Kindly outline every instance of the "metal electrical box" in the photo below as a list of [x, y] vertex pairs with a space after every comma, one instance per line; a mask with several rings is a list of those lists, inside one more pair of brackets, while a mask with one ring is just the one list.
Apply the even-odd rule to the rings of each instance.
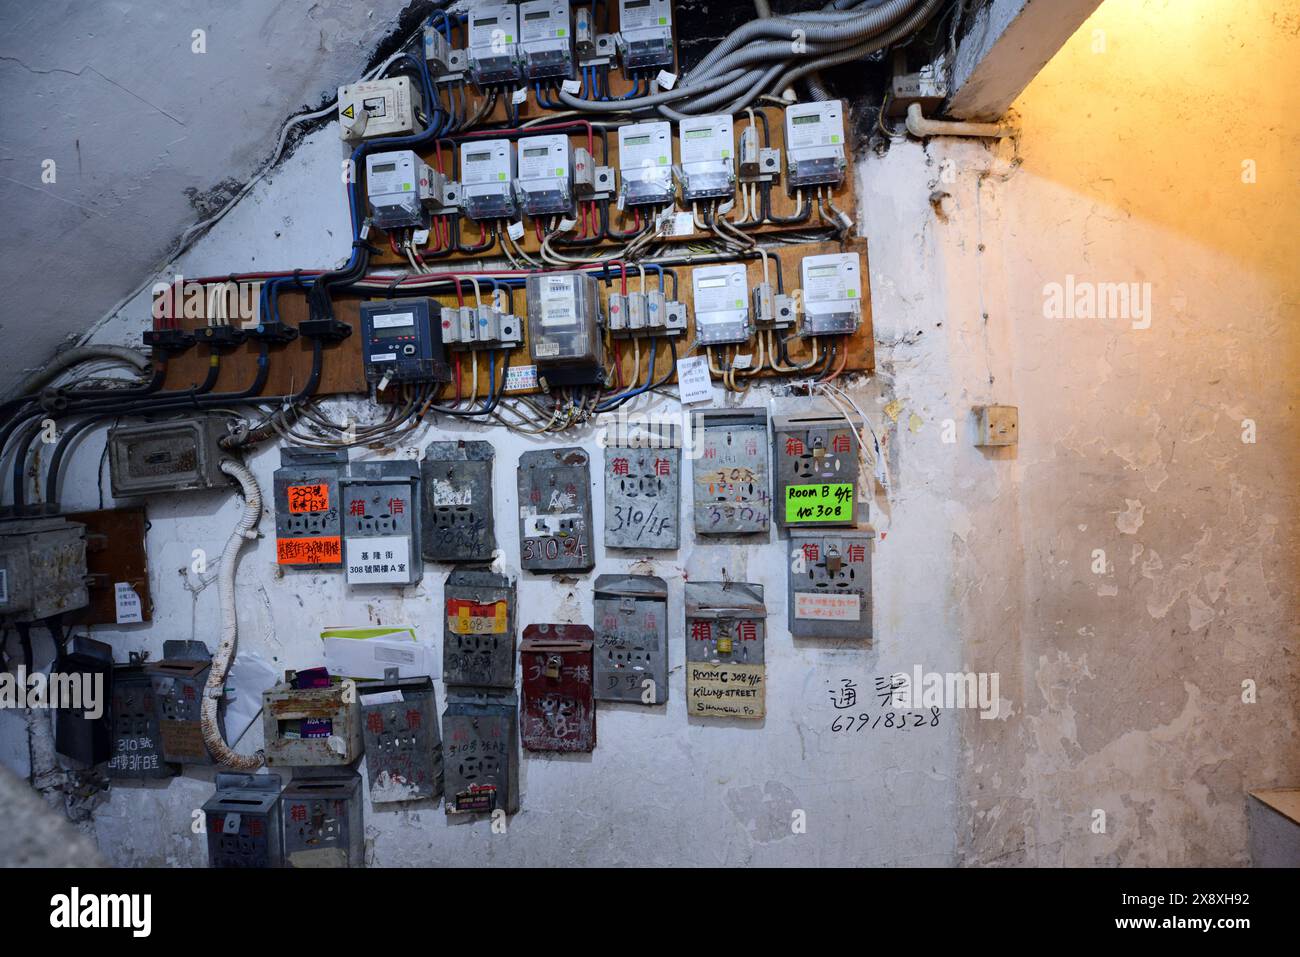
[[220, 462], [224, 455], [217, 442], [227, 434], [226, 421], [223, 417], [201, 415], [181, 420], [120, 426], [110, 430], [108, 437], [108, 453], [112, 494], [116, 498], [154, 493], [224, 488], [230, 481], [220, 469]]
[[506, 576], [487, 571], [456, 570], [448, 575], [444, 589], [445, 617], [443, 679], [449, 685], [513, 688], [515, 673], [515, 582]]
[[513, 691], [494, 691], [453, 688], [449, 690], [448, 704], [443, 716], [444, 752], [445, 811], [449, 815], [493, 812], [499, 809], [511, 814], [519, 809], [518, 778], [518, 729], [516, 696]]
[[278, 868], [282, 862], [282, 833], [279, 809], [281, 779], [279, 775], [217, 772], [215, 781], [217, 791], [203, 806], [210, 868]]
[[169, 778], [179, 773], [179, 767], [164, 760], [152, 679], [139, 653], [131, 652], [129, 663], [113, 665], [111, 710], [113, 729], [113, 753], [105, 771], [113, 780], [146, 780]]
[[420, 539], [419, 465], [413, 460], [353, 462], [350, 473], [341, 483], [344, 503], [343, 530], [346, 577], [349, 585], [388, 584], [408, 585], [418, 582], [423, 574]]
[[395, 668], [386, 679], [359, 684], [364, 749], [371, 803], [382, 804], [440, 798], [443, 790], [443, 756], [435, 689], [432, 679], [427, 677], [397, 678]]
[[475, 4], [468, 16], [468, 59], [471, 76], [475, 84], [481, 88], [497, 84], [509, 83], [521, 78], [518, 45], [518, 8], [513, 4]]
[[423, 98], [420, 88], [407, 75], [360, 82], [338, 88], [338, 112], [341, 138], [350, 142], [384, 136], [410, 134], [419, 132], [417, 116], [423, 109]]
[[729, 114], [685, 118], [679, 122], [679, 148], [683, 199], [687, 202], [731, 198], [736, 190], [734, 122]]
[[531, 80], [553, 77], [572, 77], [574, 70], [574, 40], [568, 0], [527, 0], [519, 4], [520, 44], [526, 77]]
[[463, 205], [467, 215], [474, 220], [507, 219], [515, 217], [518, 211], [513, 189], [516, 172], [516, 156], [513, 144], [507, 139], [471, 139], [461, 143], [460, 152]]
[[593, 631], [589, 626], [574, 624], [532, 624], [524, 629], [520, 650], [521, 671], [521, 737], [524, 748], [531, 751], [589, 752], [596, 747], [596, 722], [592, 678]]
[[747, 342], [753, 333], [753, 324], [749, 308], [750, 291], [747, 270], [743, 263], [730, 263], [721, 265], [697, 267], [692, 273], [692, 277], [697, 343], [703, 346]]
[[785, 134], [787, 154], [787, 190], [792, 195], [799, 189], [824, 185], [836, 186], [843, 182], [846, 165], [844, 150], [844, 127], [841, 101], [821, 101], [789, 105], [785, 112]]
[[378, 383], [381, 390], [391, 383], [438, 383], [451, 381], [451, 369], [447, 362], [442, 337], [441, 304], [430, 297], [365, 301], [360, 304], [363, 361], [367, 382]]
[[530, 216], [569, 213], [573, 210], [573, 151], [569, 138], [565, 133], [526, 137], [519, 140], [516, 183], [523, 212]]
[[330, 678], [328, 684], [320, 687], [294, 687], [298, 679], [296, 672], [288, 671], [284, 682], [263, 692], [264, 748], [267, 766], [291, 766], [296, 767], [349, 765], [362, 754], [359, 706], [356, 683], [350, 678]]
[[871, 550], [874, 531], [869, 529], [813, 532], [804, 531], [792, 533], [789, 541], [791, 562], [789, 575], [788, 622], [793, 637], [820, 637], [871, 640], [872, 634]]
[[764, 655], [766, 611], [762, 585], [732, 582], [687, 582], [685, 586], [686, 622], [686, 679], [688, 716], [760, 719], [765, 716], [765, 674]]
[[673, 203], [675, 199], [671, 166], [672, 144], [670, 123], [663, 121], [652, 121], [618, 127], [620, 187], [619, 198], [620, 207]]
[[[201, 706], [211, 664], [211, 655], [203, 642], [188, 640], [166, 640], [164, 644], [164, 658], [144, 667], [151, 681], [157, 717], [162, 756], [165, 761], [181, 764], [213, 764], [202, 734], [201, 721]], [[218, 699], [218, 728], [224, 736], [223, 723], [224, 699]]]
[[494, 451], [490, 442], [473, 440], [434, 441], [426, 447], [421, 467], [422, 533], [422, 552], [424, 560], [451, 563], [491, 561], [496, 546], [492, 478]]
[[669, 694], [668, 672], [667, 585], [663, 579], [646, 575], [600, 575], [595, 580], [594, 617], [596, 638], [594, 652], [594, 698], [604, 701], [618, 701], [653, 705], [667, 702]]
[[694, 504], [694, 525], [697, 534], [764, 533], [769, 529], [771, 506], [768, 471], [767, 411], [759, 409], [711, 410], [698, 414], [695, 442], [700, 446], [693, 468]]
[[634, 549], [675, 549], [679, 548], [680, 450], [676, 448], [606, 446], [605, 451], [605, 543], [607, 547]]
[[282, 793], [280, 802], [285, 866], [292, 868], [358, 868], [364, 866], [363, 802], [359, 776], [354, 770], [302, 771], [297, 771]]
[[600, 330], [600, 303], [598, 283], [594, 276], [572, 272], [530, 274], [526, 281], [527, 320], [530, 355], [541, 376], [552, 386], [600, 383], [603, 379], [603, 351]]
[[113, 667], [111, 645], [87, 637], [75, 636], [70, 638], [53, 663], [51, 674], [67, 676], [69, 700], [62, 700], [54, 713], [54, 749], [59, 754], [88, 767], [107, 762], [115, 752], [111, 708]]
[[579, 447], [526, 451], [520, 455], [517, 477], [520, 516], [521, 567], [525, 570], [546, 573], [590, 570], [594, 564], [592, 521], [591, 484], [588, 454]]
[[672, 19], [671, 0], [619, 0], [619, 29], [617, 43], [625, 71], [671, 66], [673, 61]]
[[808, 256], [802, 259], [801, 268], [804, 318], [799, 333], [806, 337], [824, 335], [851, 334], [857, 330], [861, 322], [862, 307], [861, 256], [855, 253]]
[[317, 450], [283, 445], [280, 451], [281, 466], [273, 475], [273, 486], [276, 532], [277, 563], [283, 567], [310, 570], [342, 567], [341, 511], [341, 479], [347, 468], [347, 450]]
[[58, 517], [8, 520], [0, 522], [0, 619], [24, 623], [42, 620], [87, 606], [90, 599], [87, 584], [85, 525]]
[[858, 431], [863, 423], [856, 416], [851, 421], [838, 412], [804, 414], [773, 415], [774, 498], [778, 525], [783, 528], [806, 527], [850, 526], [855, 523], [860, 472]]

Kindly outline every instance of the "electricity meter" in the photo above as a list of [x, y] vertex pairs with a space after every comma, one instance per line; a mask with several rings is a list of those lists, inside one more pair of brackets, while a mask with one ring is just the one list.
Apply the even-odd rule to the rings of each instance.
[[683, 199], [689, 201], [732, 197], [736, 178], [733, 122], [730, 114], [683, 119], [679, 124], [681, 174]]
[[408, 227], [426, 229], [429, 225], [429, 206], [441, 207], [446, 177], [425, 164], [411, 149], [373, 154], [366, 156], [366, 191], [372, 218], [376, 226], [384, 229]]
[[788, 169], [787, 190], [792, 194], [796, 189], [819, 185], [837, 185], [843, 182], [846, 165], [843, 146], [844, 132], [841, 101], [822, 101], [788, 106], [785, 113], [785, 130]]
[[568, 135], [557, 134], [522, 138], [518, 143], [518, 177], [516, 181], [523, 212], [531, 216], [550, 214], [569, 213], [573, 210], [573, 152]]
[[387, 136], [413, 134], [420, 132], [417, 116], [423, 111], [422, 93], [409, 77], [400, 76], [346, 85], [338, 88], [338, 106], [341, 137], [348, 142]]
[[804, 317], [800, 331], [802, 336], [814, 336], [836, 334], [851, 334], [857, 330], [861, 321], [861, 295], [862, 291], [859, 254], [848, 253], [807, 256], [803, 259], [801, 265]]
[[620, 201], [623, 206], [631, 206], [672, 203], [674, 199], [670, 160], [672, 149], [670, 124], [661, 120], [624, 126], [618, 129], [619, 160], [621, 185]]
[[508, 139], [471, 139], [461, 143], [460, 152], [463, 205], [469, 218], [476, 220], [513, 218], [518, 212], [512, 189], [516, 173], [515, 150]]
[[599, 294], [597, 280], [592, 276], [576, 272], [530, 274], [526, 281], [529, 341], [531, 358], [550, 385], [592, 384], [601, 381], [603, 360], [599, 327]]
[[518, 59], [518, 8], [512, 4], [500, 4], [481, 7], [470, 13], [468, 19], [468, 58], [471, 77], [480, 88], [491, 85], [508, 83], [519, 80], [521, 76]]
[[449, 382], [451, 375], [441, 338], [441, 305], [431, 298], [405, 298], [361, 302], [360, 309], [364, 369], [368, 382], [377, 382], [381, 390], [391, 382]]
[[226, 456], [218, 442], [229, 433], [226, 420], [221, 415], [200, 415], [195, 417], [163, 422], [151, 422], [116, 427], [110, 430], [108, 437], [108, 452], [111, 488], [115, 498], [146, 494], [222, 488], [228, 486], [229, 480], [220, 469], [221, 460]]
[[642, 70], [653, 67], [671, 66], [673, 62], [671, 6], [670, 0], [620, 0], [618, 46], [625, 70]]
[[518, 5], [520, 40], [525, 74], [528, 79], [535, 80], [551, 77], [571, 77], [574, 69], [573, 35], [570, 26], [570, 5], [568, 0], [529, 0]]
[[692, 274], [697, 342], [702, 345], [742, 343], [749, 339], [753, 331], [748, 304], [749, 294], [747, 270], [744, 264], [734, 263], [696, 268]]

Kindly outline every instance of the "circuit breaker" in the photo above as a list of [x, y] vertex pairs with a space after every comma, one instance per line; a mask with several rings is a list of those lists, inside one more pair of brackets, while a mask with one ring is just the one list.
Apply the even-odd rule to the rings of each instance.
[[277, 562], [280, 566], [291, 569], [314, 570], [342, 567], [341, 480], [348, 462], [346, 450], [319, 450], [283, 445], [280, 451], [281, 465], [273, 475]]
[[443, 716], [445, 797], [444, 808], [448, 815], [488, 813], [498, 810], [511, 814], [519, 809], [518, 776], [518, 735], [517, 700], [513, 691], [495, 691], [454, 688], [449, 690], [448, 704]]
[[435, 687], [430, 677], [398, 678], [392, 668], [387, 678], [358, 685], [364, 749], [370, 798], [375, 805], [440, 798], [443, 790], [443, 757]]
[[840, 638], [870, 641], [872, 634], [871, 550], [874, 532], [868, 528], [842, 531], [800, 531], [792, 533], [789, 540], [790, 560], [788, 607], [788, 623], [791, 634], [796, 638], [811, 637]]
[[518, 214], [513, 185], [516, 177], [516, 153], [513, 145], [509, 139], [471, 139], [461, 142], [460, 149], [462, 203], [467, 215], [474, 220], [511, 219]]
[[332, 769], [324, 770], [298, 769], [282, 793], [280, 803], [284, 849], [284, 866], [292, 868], [358, 868], [364, 866], [363, 802], [359, 775], [352, 769]]
[[696, 334], [697, 344], [704, 346], [747, 342], [752, 335], [753, 325], [748, 304], [750, 296], [749, 281], [746, 267], [742, 262], [698, 267], [692, 271]]
[[517, 477], [520, 522], [521, 566], [525, 570], [544, 573], [590, 570], [594, 564], [592, 524], [591, 484], [588, 454], [579, 447], [526, 451], [520, 455]]
[[363, 301], [360, 305], [363, 362], [367, 382], [376, 383], [381, 392], [391, 383], [443, 383], [451, 381], [451, 369], [447, 362], [441, 335], [441, 304], [436, 300], [425, 297]]
[[372, 219], [375, 225], [385, 230], [399, 228], [427, 229], [430, 221], [430, 213], [433, 208], [442, 209], [447, 177], [425, 164], [413, 150], [401, 150], [366, 155], [366, 191]]
[[670, 123], [662, 121], [652, 121], [618, 127], [620, 182], [619, 207], [674, 203], [675, 199], [671, 167], [672, 144]]
[[420, 131], [418, 118], [423, 110], [423, 98], [419, 87], [407, 75], [359, 82], [338, 88], [338, 113], [342, 139], [351, 142], [379, 137], [412, 134]]
[[685, 118], [679, 122], [679, 142], [683, 199], [688, 202], [732, 197], [735, 189], [735, 145], [733, 121], [729, 114]]
[[858, 518], [856, 511], [860, 476], [858, 431], [863, 423], [855, 416], [852, 421], [839, 412], [773, 415], [774, 496], [778, 526], [783, 527], [809, 527], [852, 526]]
[[448, 685], [513, 688], [515, 675], [515, 582], [507, 576], [488, 571], [457, 570], [448, 575], [444, 589], [445, 616], [443, 678]]
[[605, 451], [605, 543], [607, 547], [650, 550], [677, 549], [679, 544], [680, 468], [681, 452], [676, 448], [606, 446]]
[[671, 0], [619, 0], [619, 29], [617, 43], [625, 71], [640, 71], [655, 67], [667, 67], [673, 64], [673, 48]]
[[835, 186], [843, 182], [846, 169], [842, 105], [841, 101], [818, 101], [791, 105], [785, 110], [785, 133], [787, 153], [787, 190], [793, 195], [796, 190], [825, 185]]
[[186, 419], [118, 426], [110, 430], [108, 436], [108, 454], [112, 494], [116, 498], [158, 493], [225, 488], [230, 482], [220, 468], [220, 462], [225, 456], [218, 443], [228, 434], [226, 417], [214, 415], [198, 415]]
[[767, 533], [771, 519], [768, 460], [767, 411], [759, 409], [709, 410], [698, 414], [695, 441], [698, 445], [698, 454], [694, 461], [693, 484], [694, 526], [697, 534]]
[[417, 583], [423, 575], [423, 564], [419, 546], [420, 536], [419, 465], [412, 460], [352, 463], [350, 474], [342, 480], [344, 555], [348, 585], [392, 584], [405, 585]]
[[68, 697], [59, 702], [60, 706], [54, 712], [54, 748], [57, 753], [87, 767], [109, 761], [114, 752], [113, 724], [110, 707], [111, 702], [113, 669], [111, 645], [87, 637], [73, 636], [58, 653], [51, 668], [51, 674], [66, 676]]
[[800, 332], [804, 336], [852, 334], [861, 324], [862, 309], [861, 256], [854, 253], [807, 256], [801, 261], [802, 291], [804, 317]]
[[572, 77], [574, 70], [574, 41], [568, 0], [525, 0], [518, 7], [520, 44], [525, 75], [530, 81], [554, 77]]
[[529, 347], [532, 360], [538, 367], [539, 376], [551, 386], [598, 384], [603, 381], [603, 352], [599, 318], [600, 310], [599, 287], [594, 276], [576, 272], [530, 274], [526, 281]]
[[686, 661], [687, 713], [692, 716], [761, 719], [765, 714], [765, 626], [766, 612], [762, 585], [750, 583], [704, 581], [685, 583], [686, 624]]
[[482, 88], [514, 82], [521, 78], [519, 55], [518, 7], [513, 4], [475, 4], [468, 16], [468, 60], [471, 77], [476, 85]]
[[179, 773], [179, 767], [164, 760], [152, 680], [139, 653], [131, 652], [129, 662], [113, 664], [111, 710], [113, 733], [113, 753], [106, 767], [106, 774], [113, 780], [153, 780], [171, 777]]
[[594, 611], [595, 632], [594, 663], [594, 695], [596, 699], [653, 705], [667, 702], [669, 695], [668, 672], [667, 583], [654, 575], [599, 575], [595, 582]]
[[[211, 655], [204, 642], [188, 640], [166, 640], [164, 644], [164, 658], [144, 666], [152, 684], [162, 756], [165, 761], [181, 764], [213, 764], [202, 734], [201, 707], [211, 663]], [[224, 699], [218, 699], [218, 729], [224, 736]]]
[[494, 451], [490, 442], [474, 440], [434, 441], [426, 447], [421, 467], [422, 551], [424, 560], [451, 563], [491, 561], [496, 546], [493, 500], [493, 473]]
[[569, 137], [564, 134], [554, 134], [521, 138], [517, 145], [517, 186], [523, 212], [530, 216], [571, 213], [574, 205], [573, 165], [573, 151]]
[[218, 772], [215, 777], [216, 792], [203, 806], [210, 868], [276, 868], [281, 866], [283, 845], [279, 806], [282, 780], [278, 774], [255, 774]]
[[589, 626], [577, 624], [534, 624], [525, 627], [520, 648], [521, 676], [521, 737], [524, 748], [531, 751], [590, 752], [596, 747], [596, 724], [592, 666], [593, 632]]
[[85, 525], [58, 517], [0, 520], [0, 620], [19, 622], [34, 622], [85, 607], [88, 603]]
[[266, 763], [270, 766], [334, 766], [352, 764], [362, 753], [359, 707], [356, 682], [348, 678], [326, 677], [318, 678], [311, 672], [297, 673], [289, 670], [283, 682], [263, 692], [263, 722]]

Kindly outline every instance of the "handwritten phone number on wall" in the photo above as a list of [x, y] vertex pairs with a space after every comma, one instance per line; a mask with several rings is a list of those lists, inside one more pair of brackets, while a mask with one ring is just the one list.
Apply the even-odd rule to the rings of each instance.
[[884, 712], [873, 716], [868, 713], [837, 715], [829, 726], [833, 733], [848, 733], [869, 728], [874, 729], [908, 730], [926, 727], [938, 727], [941, 712], [938, 707], [933, 707], [927, 712]]

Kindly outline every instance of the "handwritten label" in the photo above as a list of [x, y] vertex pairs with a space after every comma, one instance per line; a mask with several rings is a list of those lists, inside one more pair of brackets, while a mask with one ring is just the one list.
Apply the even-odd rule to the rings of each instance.
[[859, 621], [861, 616], [861, 596], [854, 594], [832, 594], [797, 592], [795, 596], [795, 618], [807, 619], [847, 621]]
[[329, 490], [327, 485], [323, 484], [289, 486], [286, 491], [289, 510], [292, 514], [312, 513], [325, 511], [329, 511]]
[[561, 87], [562, 91], [570, 95], [576, 96], [580, 93], [582, 86], [581, 82], [575, 79], [567, 79], [562, 82]]
[[853, 487], [851, 483], [788, 485], [785, 491], [785, 514], [787, 523], [824, 522], [842, 522], [851, 521], [853, 517]]
[[713, 399], [714, 390], [711, 382], [707, 356], [702, 355], [678, 359], [677, 372], [681, 403], [686, 404]]
[[507, 233], [511, 239], [517, 241], [523, 237], [525, 229], [522, 222], [513, 222], [508, 225]]
[[658, 84], [663, 90], [671, 90], [674, 86], [677, 80], [677, 75], [666, 70], [660, 70], [656, 77]]
[[501, 601], [490, 604], [482, 604], [466, 599], [452, 599], [446, 601], [447, 628], [451, 633], [460, 635], [483, 634], [504, 634], [507, 629], [507, 602]]
[[129, 582], [115, 582], [116, 623], [143, 623], [141, 599]]
[[761, 664], [687, 662], [687, 677], [688, 714], [712, 717], [730, 717], [761, 720], [765, 715], [765, 666]]
[[341, 562], [341, 538], [337, 536], [327, 537], [278, 538], [276, 543], [277, 547], [277, 563], [284, 565], [311, 564], [337, 564]]

